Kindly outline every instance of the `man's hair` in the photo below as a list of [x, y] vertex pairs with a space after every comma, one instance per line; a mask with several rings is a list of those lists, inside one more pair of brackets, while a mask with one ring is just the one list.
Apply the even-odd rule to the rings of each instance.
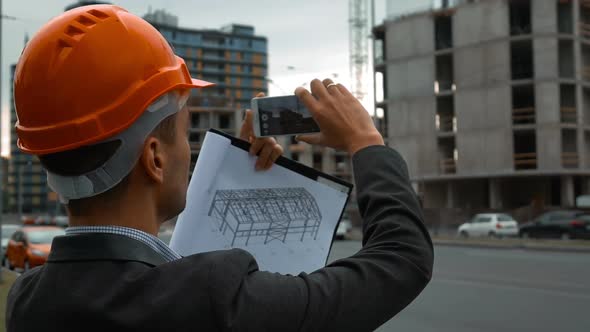
[[[97, 169], [110, 159], [121, 145], [120, 141], [116, 140], [78, 148], [74, 150], [39, 156], [39, 159], [44, 168], [53, 173], [64, 176], [79, 176]], [[68, 201], [68, 208], [72, 216], [83, 216], [95, 200], [111, 201], [118, 198], [121, 193], [127, 188], [129, 175], [128, 175], [114, 187], [103, 193], [92, 197]], [[176, 117], [178, 113], [174, 113], [162, 121], [150, 134], [166, 143], [171, 144], [175, 141], [176, 133]]]

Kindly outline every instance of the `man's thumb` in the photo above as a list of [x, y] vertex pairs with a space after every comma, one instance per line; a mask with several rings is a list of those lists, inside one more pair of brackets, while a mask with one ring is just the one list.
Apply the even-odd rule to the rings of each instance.
[[303, 142], [314, 145], [318, 145], [321, 144], [322, 138], [321, 134], [319, 133], [315, 133], [317, 134], [300, 135], [296, 136], [296, 140], [300, 142]]
[[245, 113], [244, 118], [240, 132], [239, 137], [243, 140], [244, 140], [248, 141], [251, 135], [252, 137], [253, 133], [253, 114], [251, 110], [246, 110]]

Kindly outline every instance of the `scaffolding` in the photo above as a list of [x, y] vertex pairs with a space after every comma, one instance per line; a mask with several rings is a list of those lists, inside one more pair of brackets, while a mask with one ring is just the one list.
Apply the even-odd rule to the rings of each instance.
[[278, 241], [285, 243], [290, 235], [297, 235], [297, 239], [302, 242], [307, 237], [316, 241], [322, 218], [318, 205], [314, 197], [305, 188], [267, 188], [259, 189], [219, 190], [215, 193], [208, 215], [220, 221], [219, 230], [224, 236], [229, 230], [231, 241], [233, 247], [238, 239], [245, 239], [244, 243], [247, 247], [253, 237], [264, 238], [265, 245], [273, 241]]
[[369, 23], [369, 4], [367, 0], [349, 0], [349, 39], [350, 65], [351, 85], [352, 87], [351, 91], [354, 96], [363, 102], [367, 94], [365, 79], [369, 73], [369, 55], [368, 51]]

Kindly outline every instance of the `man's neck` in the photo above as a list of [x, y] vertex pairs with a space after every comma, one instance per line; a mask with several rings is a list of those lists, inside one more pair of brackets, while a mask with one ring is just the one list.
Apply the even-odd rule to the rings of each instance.
[[160, 226], [160, 222], [151, 209], [115, 209], [110, 209], [98, 208], [93, 211], [89, 211], [82, 216], [70, 216], [69, 226], [119, 226], [137, 229], [153, 235], [157, 235]]

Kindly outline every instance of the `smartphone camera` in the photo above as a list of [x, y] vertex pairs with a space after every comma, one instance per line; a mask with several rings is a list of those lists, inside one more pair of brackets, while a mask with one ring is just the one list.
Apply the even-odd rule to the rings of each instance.
[[311, 114], [295, 95], [290, 96], [254, 98], [252, 101], [252, 109], [254, 113], [254, 127], [256, 135], [260, 137], [295, 135], [319, 132], [320, 130], [317, 124], [314, 120]]

